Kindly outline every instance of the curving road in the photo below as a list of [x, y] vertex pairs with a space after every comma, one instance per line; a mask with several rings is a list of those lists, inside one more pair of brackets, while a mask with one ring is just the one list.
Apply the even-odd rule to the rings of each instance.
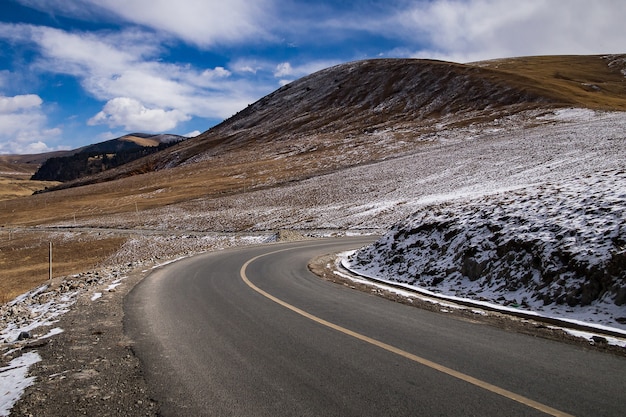
[[582, 416], [622, 416], [626, 407], [626, 359], [514, 333], [399, 304], [316, 278], [308, 271], [306, 262], [317, 255], [355, 248], [369, 242], [371, 238], [346, 238], [260, 246], [216, 252], [184, 260], [153, 272], [128, 295], [125, 304], [125, 328], [133, 340], [154, 397], [159, 402], [163, 416], [493, 416], [575, 415]]

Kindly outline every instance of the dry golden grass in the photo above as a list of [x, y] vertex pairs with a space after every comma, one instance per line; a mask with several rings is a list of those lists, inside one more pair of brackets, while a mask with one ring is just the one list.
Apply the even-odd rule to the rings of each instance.
[[18, 156], [0, 155], [0, 175], [16, 176], [15, 175], [19, 176], [30, 177], [36, 171], [39, 164], [27, 164], [24, 160], [25, 156]]
[[159, 146], [160, 142], [156, 139], [146, 138], [137, 137], [137, 136], [128, 135], [121, 138], [119, 140], [124, 141], [133, 142], [141, 146], [148, 147], [154, 147]]
[[512, 75], [526, 77], [537, 85], [554, 94], [569, 99], [573, 104], [594, 109], [626, 111], [626, 77], [622, 72], [626, 65], [617, 58], [600, 56], [537, 56], [487, 61], [475, 64], [480, 66], [506, 72]]
[[30, 196], [35, 192], [60, 184], [57, 182], [34, 181], [30, 180], [30, 176], [12, 175], [0, 175], [0, 201], [19, 197]]
[[85, 271], [93, 267], [117, 251], [126, 238], [111, 236], [99, 236], [91, 234], [72, 233], [70, 238], [65, 233], [43, 232], [5, 229], [0, 231], [0, 303], [4, 303], [25, 292], [43, 283], [49, 279], [49, 242], [53, 244], [53, 277], [65, 276]]
[[61, 184], [58, 182], [31, 181], [30, 179], [39, 167], [41, 161], [38, 156], [30, 155], [0, 155], [0, 201], [10, 199], [32, 195], [36, 191], [43, 190], [48, 187], [52, 187]]

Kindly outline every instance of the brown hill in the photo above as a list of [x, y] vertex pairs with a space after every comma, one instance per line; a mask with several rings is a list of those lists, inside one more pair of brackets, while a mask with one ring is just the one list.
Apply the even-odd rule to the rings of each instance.
[[[483, 62], [466, 65], [437, 61], [409, 59], [386, 59], [362, 61], [335, 66], [303, 78], [281, 88], [258, 101], [224, 122], [193, 139], [165, 151], [106, 173], [64, 185], [73, 186], [110, 180], [191, 163], [237, 152], [248, 145], [255, 146], [254, 159], [265, 153], [283, 155], [329, 149], [339, 152], [376, 142], [376, 135], [391, 135], [402, 141], [408, 138], [435, 132], [443, 124], [467, 124], [495, 119], [529, 109], [574, 106], [606, 110], [626, 110], [626, 84], [624, 74], [625, 56], [558, 56], [554, 57], [529, 57]], [[369, 159], [375, 160], [388, 155], [385, 150], [373, 148]], [[367, 162], [363, 160], [354, 160], [349, 163]], [[329, 170], [338, 167], [330, 163]]]
[[[94, 159], [90, 156], [106, 154], [111, 158], [118, 156], [118, 165], [140, 157], [143, 149], [147, 150], [144, 154], [152, 153], [173, 143], [181, 141], [187, 138], [176, 135], [164, 134], [151, 134], [136, 133], [72, 150], [55, 151], [37, 154], [6, 155], [0, 155], [0, 200], [4, 200], [24, 196], [50, 188], [54, 187], [64, 180], [64, 170], [73, 174], [83, 169], [87, 174], [90, 168], [92, 172], [103, 171], [102, 160]], [[56, 161], [56, 169], [48, 168], [46, 172], [41, 170], [50, 161]], [[83, 154], [83, 166], [76, 170], [76, 160], [82, 158], [75, 155]], [[131, 156], [134, 151], [138, 156]]]
[[30, 179], [44, 181], [70, 181], [114, 168], [166, 148], [187, 138], [181, 136], [164, 134], [155, 135], [135, 133], [106, 141], [90, 145], [71, 151], [67, 155], [47, 158]]

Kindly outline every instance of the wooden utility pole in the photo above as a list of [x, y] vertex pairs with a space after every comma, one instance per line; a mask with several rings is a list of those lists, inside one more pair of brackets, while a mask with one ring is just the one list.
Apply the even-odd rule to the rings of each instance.
[[49, 280], [53, 279], [52, 278], [52, 241], [50, 241], [49, 244]]

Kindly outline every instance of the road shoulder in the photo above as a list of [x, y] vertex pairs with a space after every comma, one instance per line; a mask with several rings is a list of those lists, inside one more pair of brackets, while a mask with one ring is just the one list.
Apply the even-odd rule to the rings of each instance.
[[[39, 342], [34, 346], [25, 345], [22, 349], [36, 349], [43, 360], [31, 367], [30, 375], [36, 377], [36, 383], [27, 388], [22, 397], [11, 410], [11, 416], [55, 416], [86, 415], [111, 416], [129, 415], [158, 416], [158, 404], [151, 399], [143, 375], [140, 362], [133, 352], [132, 341], [125, 336], [123, 325], [123, 302], [126, 294], [149, 273], [138, 270], [130, 274], [113, 289], [96, 289], [83, 293], [69, 311], [54, 325], [64, 329], [63, 333]], [[91, 299], [95, 291], [102, 291], [100, 297], [95, 300]]]
[[308, 266], [310, 271], [322, 279], [360, 291], [373, 294], [386, 299], [418, 308], [443, 314], [462, 320], [489, 325], [509, 331], [580, 346], [584, 348], [626, 357], [626, 349], [619, 346], [608, 344], [602, 336], [591, 342], [587, 339], [570, 334], [561, 329], [530, 318], [522, 318], [495, 311], [485, 310], [478, 308], [467, 308], [449, 301], [443, 302], [423, 296], [406, 296], [399, 292], [392, 289], [387, 289], [383, 286], [365, 283], [363, 279], [353, 280], [347, 277], [347, 271], [338, 272], [337, 261], [337, 255], [329, 254], [311, 260]]

